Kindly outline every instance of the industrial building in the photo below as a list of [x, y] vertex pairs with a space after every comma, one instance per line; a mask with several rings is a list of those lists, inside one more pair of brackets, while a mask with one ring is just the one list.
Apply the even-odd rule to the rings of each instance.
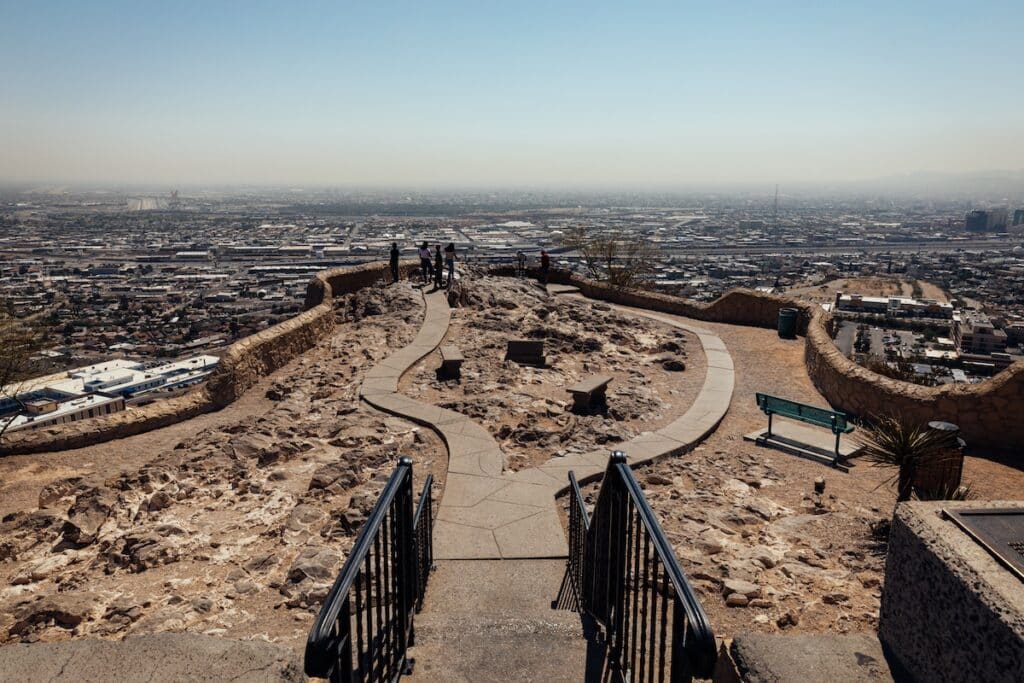
[[39, 428], [94, 417], [124, 410], [128, 403], [142, 401], [178, 392], [203, 381], [216, 367], [220, 359], [215, 356], [201, 355], [190, 359], [149, 367], [135, 361], [117, 359], [70, 370], [62, 375], [53, 375], [23, 382], [15, 389], [7, 387], [0, 395], [0, 418], [9, 422], [6, 431], [30, 428]]
[[954, 309], [951, 304], [930, 299], [918, 299], [907, 297], [864, 296], [856, 294], [845, 294], [837, 291], [835, 302], [835, 309], [843, 311], [859, 312], [893, 316], [905, 316], [950, 319], [954, 314]]
[[951, 335], [958, 350], [962, 353], [969, 353], [987, 355], [1006, 352], [1007, 336], [1002, 330], [996, 329], [988, 316], [983, 313], [975, 311], [958, 311], [952, 316]]

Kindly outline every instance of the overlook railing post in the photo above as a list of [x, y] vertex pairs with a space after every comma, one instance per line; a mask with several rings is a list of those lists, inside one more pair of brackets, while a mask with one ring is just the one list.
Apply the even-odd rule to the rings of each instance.
[[406, 656], [414, 638], [414, 615], [421, 605], [430, 569], [422, 563], [431, 557], [432, 514], [430, 496], [432, 477], [427, 476], [419, 506], [414, 512], [412, 459], [402, 457], [358, 535], [349, 556], [328, 595], [307, 640], [304, 671], [310, 676], [329, 679], [334, 683], [354, 683], [358, 681], [395, 681], [400, 674], [411, 674], [413, 660]]
[[413, 531], [413, 483], [412, 460], [406, 456], [399, 459], [399, 465], [407, 468], [404, 484], [400, 490], [397, 508], [397, 539], [399, 552], [396, 553], [396, 568], [400, 574], [398, 578], [398, 598], [401, 621], [398, 631], [399, 649], [402, 654], [402, 666], [403, 672], [411, 673], [411, 663], [404, 655], [409, 645], [407, 641], [413, 627], [413, 607], [416, 603], [416, 587], [414, 579], [416, 571], [415, 537]]
[[[579, 611], [594, 619], [604, 630], [606, 680], [627, 681], [667, 680], [676, 683], [690, 682], [696, 675], [707, 679], [712, 675], [717, 655], [717, 644], [705, 614], [623, 453], [617, 451], [612, 454], [589, 520], [575, 476], [570, 471], [570, 556], [566, 565], [569, 578], [582, 573]], [[577, 533], [581, 533], [580, 543], [574, 542]]]
[[[609, 638], [612, 651], [615, 655], [610, 661], [624, 663], [621, 654], [624, 648], [624, 640], [627, 635], [624, 628], [624, 618], [626, 606], [626, 587], [629, 569], [626, 559], [628, 544], [628, 526], [626, 517], [628, 512], [626, 493], [614, 476], [611, 480], [609, 514], [610, 514], [608, 554], [609, 615]], [[609, 466], [610, 470], [626, 462], [626, 455], [620, 451], [613, 451]]]

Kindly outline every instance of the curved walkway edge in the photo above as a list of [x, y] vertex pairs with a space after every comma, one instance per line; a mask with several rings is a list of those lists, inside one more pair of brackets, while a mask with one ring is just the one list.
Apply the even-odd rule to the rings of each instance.
[[[554, 498], [568, 489], [568, 471], [573, 470], [581, 483], [601, 477], [610, 453], [605, 449], [553, 459], [543, 465], [512, 473], [503, 471], [504, 457], [499, 445], [485, 428], [464, 415], [398, 394], [398, 382], [405, 372], [439, 345], [448, 331], [451, 315], [444, 292], [424, 293], [425, 320], [413, 342], [392, 354], [367, 372], [359, 394], [369, 405], [427, 426], [440, 434], [450, 452], [448, 472], [434, 530], [434, 546], [436, 559], [516, 559], [566, 557], [567, 545]], [[611, 305], [617, 310], [650, 318], [697, 335], [707, 358], [707, 371], [702, 388], [689, 411], [666, 426], [616, 446], [627, 454], [631, 467], [686, 452], [713, 431], [729, 409], [734, 383], [733, 360], [719, 337], [708, 330], [687, 324], [674, 317], [625, 306]], [[549, 293], [584, 298], [565, 288], [551, 287]]]
[[503, 455], [499, 446], [487, 430], [462, 414], [418, 401], [398, 393], [398, 384], [402, 375], [418, 361], [431, 352], [440, 344], [448, 330], [451, 314], [444, 290], [424, 293], [425, 309], [425, 320], [414, 340], [385, 359], [369, 370], [360, 389], [360, 397], [372, 406], [431, 428], [441, 435], [449, 452], [448, 473], [462, 473], [478, 476], [500, 476], [503, 469]]
[[[661, 429], [644, 433], [615, 447], [626, 454], [631, 467], [687, 452], [713, 432], [727, 413], [732, 397], [735, 381], [733, 360], [721, 339], [710, 330], [685, 323], [673, 316], [617, 304], [607, 304], [613, 309], [632, 315], [646, 317], [694, 334], [701, 344], [707, 360], [707, 368], [703, 385], [688, 411]], [[554, 496], [564, 493], [568, 490], [568, 471], [573, 470], [580, 484], [591, 481], [601, 476], [607, 466], [609, 450], [603, 449], [587, 453], [554, 459], [539, 467], [515, 473], [514, 477], [552, 488]], [[560, 294], [584, 301], [585, 297], [569, 288], [551, 286], [548, 291], [552, 294]]]

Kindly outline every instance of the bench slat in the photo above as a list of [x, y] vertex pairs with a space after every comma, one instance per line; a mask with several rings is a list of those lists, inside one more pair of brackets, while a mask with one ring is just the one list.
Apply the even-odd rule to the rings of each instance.
[[761, 393], [756, 393], [758, 407], [766, 414], [774, 414], [816, 425], [830, 428], [835, 433], [849, 433], [854, 430], [853, 426], [849, 425], [848, 418], [844, 413], [801, 403]]

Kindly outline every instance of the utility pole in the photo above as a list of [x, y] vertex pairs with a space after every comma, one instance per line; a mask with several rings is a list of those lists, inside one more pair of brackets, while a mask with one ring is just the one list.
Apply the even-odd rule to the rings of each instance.
[[773, 235], [777, 241], [779, 236], [778, 215], [778, 184], [776, 184], [775, 189], [773, 211]]

